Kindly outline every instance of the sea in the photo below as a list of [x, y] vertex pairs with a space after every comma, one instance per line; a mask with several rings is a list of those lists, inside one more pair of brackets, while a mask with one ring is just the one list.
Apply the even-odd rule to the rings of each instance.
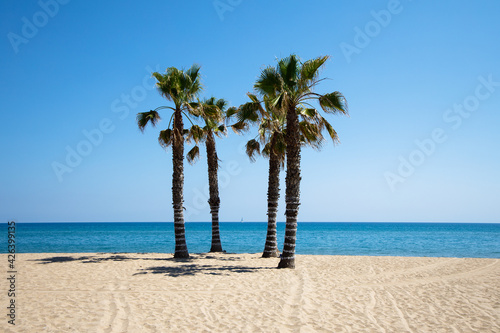
[[[386, 256], [449, 257], [500, 258], [500, 223], [353, 223], [299, 222], [296, 247], [296, 254], [323, 255]], [[15, 253], [93, 253], [97, 252], [112, 253], [172, 253], [174, 249], [174, 229], [172, 222], [107, 222], [73, 223], [17, 223], [11, 237], [15, 239]], [[263, 251], [267, 229], [267, 222], [221, 222], [220, 226], [223, 249], [229, 253], [258, 253]], [[186, 224], [186, 235], [189, 253], [205, 253], [209, 251], [211, 239], [211, 223], [190, 222]], [[0, 231], [0, 253], [8, 253], [8, 234], [7, 223], [2, 223]], [[278, 223], [278, 244], [281, 252], [283, 246], [285, 223]]]

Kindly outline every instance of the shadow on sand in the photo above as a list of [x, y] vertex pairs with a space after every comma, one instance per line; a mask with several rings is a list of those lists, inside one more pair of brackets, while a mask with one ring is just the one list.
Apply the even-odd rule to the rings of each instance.
[[263, 270], [272, 269], [267, 267], [259, 267], [237, 266], [216, 266], [210, 265], [188, 264], [190, 265], [170, 266], [159, 266], [142, 269], [134, 275], [141, 275], [150, 273], [155, 274], [163, 274], [167, 276], [175, 277], [182, 276], [192, 276], [200, 274], [211, 275], [229, 275], [232, 273], [252, 273]]
[[36, 261], [40, 264], [62, 263], [79, 261], [83, 263], [97, 263], [105, 261], [120, 261], [143, 260], [168, 261], [188, 262], [194, 260], [191, 258], [186, 259], [166, 258], [140, 258], [132, 257], [124, 255], [112, 255], [108, 257], [94, 256], [81, 256], [77, 257], [69, 256], [57, 256], [38, 259], [30, 260], [32, 261]]
[[114, 253], [108, 256], [102, 256], [102, 254], [98, 256], [57, 256], [30, 260], [43, 264], [66, 263], [70, 262], [93, 263], [98, 263], [108, 261], [137, 261], [135, 260], [173, 262], [179, 263], [179, 265], [165, 266], [155, 266], [142, 269], [132, 275], [158, 274], [162, 274], [166, 276], [176, 277], [181, 276], [193, 276], [201, 274], [210, 275], [228, 275], [231, 273], [253, 273], [262, 270], [273, 269], [268, 267], [254, 267], [238, 265], [210, 265], [194, 263], [194, 261], [206, 259], [213, 259], [218, 261], [233, 262], [235, 263], [242, 260], [239, 256], [219, 257], [209, 255], [199, 254], [186, 259], [168, 258], [133, 257], [121, 254]]

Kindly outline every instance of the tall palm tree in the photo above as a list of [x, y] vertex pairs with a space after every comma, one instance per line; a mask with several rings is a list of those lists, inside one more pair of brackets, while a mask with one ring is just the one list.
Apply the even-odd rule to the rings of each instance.
[[188, 139], [194, 139], [196, 145], [188, 152], [187, 157], [188, 162], [193, 163], [199, 158], [200, 150], [197, 144], [201, 141], [205, 143], [207, 156], [209, 188], [209, 202], [212, 219], [212, 239], [210, 252], [223, 252], [220, 236], [219, 219], [219, 215], [220, 201], [218, 183], [218, 164], [219, 160], [217, 155], [215, 141], [215, 136], [220, 137], [226, 133], [226, 128], [223, 122], [225, 119], [226, 110], [228, 103], [223, 99], [216, 99], [212, 97], [199, 102], [189, 104], [193, 115], [200, 117], [204, 120], [205, 126], [201, 127], [195, 125], [189, 130]]
[[[318, 79], [319, 71], [329, 57], [325, 56], [312, 59], [302, 63], [298, 57], [293, 54], [286, 58], [279, 60], [276, 67], [268, 67], [264, 69], [254, 85], [254, 89], [263, 96], [267, 96], [275, 107], [286, 112], [286, 132], [285, 136], [286, 150], [286, 224], [284, 248], [278, 268], [295, 268], [295, 248], [296, 242], [297, 220], [300, 202], [300, 131], [301, 127], [305, 128], [312, 138], [317, 134], [317, 130], [326, 129], [332, 139], [337, 136], [333, 128], [324, 118], [316, 108], [309, 104], [309, 100], [316, 100], [323, 111], [327, 113], [347, 115], [347, 107], [344, 96], [339, 91], [323, 94], [313, 93], [313, 88], [322, 80]], [[317, 126], [310, 126], [308, 122], [302, 124], [299, 120], [299, 115], [307, 119], [314, 121]]]
[[[139, 127], [143, 132], [148, 122], [154, 127], [160, 119], [158, 112], [159, 109], [169, 109], [173, 111], [168, 128], [160, 132], [159, 139], [160, 144], [165, 147], [172, 145], [173, 154], [172, 161], [173, 165], [172, 186], [172, 201], [174, 213], [175, 249], [174, 258], [189, 258], [185, 235], [185, 228], [183, 212], [183, 205], [184, 167], [183, 163], [184, 157], [184, 133], [183, 114], [186, 116], [190, 109], [188, 103], [193, 101], [201, 91], [200, 75], [199, 71], [200, 67], [195, 64], [187, 70], [180, 70], [174, 67], [169, 67], [164, 75], [154, 71], [153, 75], [158, 81], [156, 85], [160, 94], [170, 101], [174, 102], [174, 107], [167, 106], [158, 108], [147, 112], [138, 113], [137, 120]], [[173, 128], [170, 130], [170, 124], [173, 119]]]
[[[255, 161], [255, 156], [261, 154], [269, 158], [268, 193], [267, 191], [268, 208], [267, 212], [268, 218], [268, 222], [266, 240], [262, 257], [267, 258], [280, 256], [277, 244], [276, 219], [278, 208], [278, 202], [280, 194], [279, 183], [280, 167], [284, 166], [285, 153], [284, 130], [284, 114], [271, 106], [267, 98], [264, 99], [264, 107], [255, 95], [251, 94], [247, 94], [252, 101], [240, 106], [236, 114], [238, 121], [232, 127], [235, 132], [239, 133], [240, 131], [248, 129], [248, 124], [259, 123], [259, 129], [258, 133], [259, 140], [253, 139], [249, 140], [246, 145], [246, 152], [252, 162]], [[264, 146], [261, 153], [261, 144]]]

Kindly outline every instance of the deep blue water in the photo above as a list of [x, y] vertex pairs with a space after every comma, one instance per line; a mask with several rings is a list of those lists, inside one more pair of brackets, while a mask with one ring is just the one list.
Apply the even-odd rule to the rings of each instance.
[[[464, 257], [500, 258], [500, 224], [452, 223], [310, 223], [299, 223], [296, 254], [395, 256]], [[37, 253], [50, 252], [54, 253], [103, 252], [149, 252], [172, 253], [174, 249], [173, 223], [16, 223], [16, 253]], [[246, 223], [221, 223], [221, 237], [224, 250], [234, 253], [254, 253], [263, 251], [268, 223]], [[186, 223], [188, 250], [193, 253], [207, 252], [210, 248], [211, 230], [211, 223]], [[0, 253], [7, 253], [7, 224], [0, 224]], [[278, 223], [278, 243], [281, 251], [283, 243], [285, 223]]]

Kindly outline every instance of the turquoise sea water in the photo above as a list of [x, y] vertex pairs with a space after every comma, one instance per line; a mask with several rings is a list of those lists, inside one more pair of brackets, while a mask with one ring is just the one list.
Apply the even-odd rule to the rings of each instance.
[[[450, 223], [317, 223], [299, 223], [296, 250], [297, 254], [393, 256], [466, 257], [500, 258], [500, 224]], [[131, 252], [149, 252], [172, 253], [174, 249], [173, 223], [16, 223], [16, 253], [26, 253]], [[221, 223], [221, 237], [224, 250], [234, 253], [254, 253], [263, 251], [268, 223], [243, 223]], [[211, 223], [186, 223], [188, 249], [192, 253], [206, 252], [210, 249], [211, 231]], [[1, 253], [7, 253], [7, 223], [1, 224], [0, 243]], [[278, 223], [278, 243], [281, 251], [283, 243], [285, 223]]]

